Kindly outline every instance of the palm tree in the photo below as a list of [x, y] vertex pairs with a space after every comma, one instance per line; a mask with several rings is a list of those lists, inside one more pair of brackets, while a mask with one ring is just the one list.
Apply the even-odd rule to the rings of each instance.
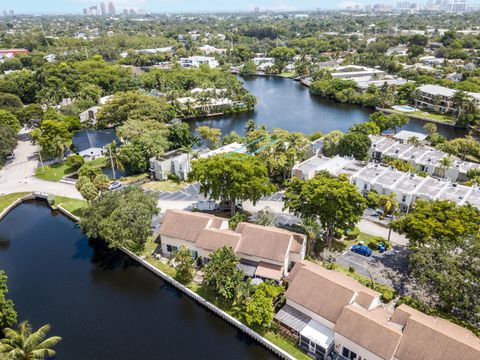
[[246, 130], [246, 134], [247, 134], [255, 130], [256, 130], [256, 124], [254, 120], [253, 119], [249, 119], [251, 120], [248, 120], [245, 126]]
[[112, 143], [105, 146], [108, 151], [108, 154], [110, 158], [112, 170], [113, 177], [114, 181], [116, 177], [115, 171], [115, 168], [121, 171], [125, 171], [125, 167], [120, 158], [120, 153], [115, 140], [113, 140]]
[[409, 138], [408, 137], [407, 143], [416, 147], [420, 144], [420, 142], [417, 136], [413, 136]]
[[457, 107], [457, 112], [456, 116], [458, 121], [462, 117], [464, 113], [469, 114], [474, 113], [476, 108], [475, 109], [475, 104], [473, 100], [470, 95], [469, 95], [463, 91], [458, 91], [454, 94], [453, 98], [453, 102]]
[[440, 167], [442, 170], [442, 177], [445, 177], [446, 171], [446, 169], [450, 168], [452, 166], [453, 162], [452, 158], [450, 156], [446, 156], [439, 160]]
[[29, 360], [44, 359], [55, 356], [56, 352], [52, 348], [61, 341], [61, 337], [55, 336], [46, 338], [47, 334], [50, 330], [51, 326], [48, 324], [44, 325], [34, 332], [27, 321], [23, 321], [18, 325], [18, 329], [16, 330], [9, 328], [3, 330], [5, 337], [4, 339], [0, 340], [0, 355], [5, 355], [8, 360]]
[[318, 222], [312, 219], [303, 219], [300, 225], [302, 227], [305, 232], [307, 236], [306, 252], [307, 256], [310, 252], [312, 247], [312, 242], [316, 241], [321, 230], [321, 226], [318, 223]]

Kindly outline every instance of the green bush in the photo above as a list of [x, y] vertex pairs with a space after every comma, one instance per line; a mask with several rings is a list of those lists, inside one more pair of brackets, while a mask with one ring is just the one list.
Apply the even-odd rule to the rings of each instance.
[[178, 184], [180, 184], [181, 181], [179, 177], [176, 175], [172, 173], [170, 173], [167, 175], [167, 179], [172, 181]]
[[378, 236], [376, 236], [369, 240], [369, 241], [367, 244], [368, 247], [373, 250], [377, 250], [378, 249], [378, 245], [382, 243], [383, 244], [385, 245], [386, 249], [388, 249], [390, 247], [388, 242], [385, 238]]
[[358, 236], [360, 233], [360, 229], [357, 227], [356, 226], [353, 230], [349, 230], [346, 232], [346, 236], [348, 240], [355, 240]]
[[82, 166], [85, 162], [84, 158], [80, 155], [73, 155], [69, 157], [68, 157], [65, 163], [68, 167], [76, 171], [77, 170]]
[[353, 266], [349, 266], [348, 270], [350, 273], [354, 273], [355, 271], [354, 267]]
[[390, 288], [384, 287], [379, 287], [377, 290], [381, 292], [381, 300], [386, 303], [387, 303], [391, 301], [395, 298], [396, 294], [395, 290]]
[[239, 223], [247, 220], [248, 218], [249, 217], [245, 214], [238, 212], [237, 212], [230, 218], [229, 222], [229, 226], [231, 229], [235, 229], [238, 224]]

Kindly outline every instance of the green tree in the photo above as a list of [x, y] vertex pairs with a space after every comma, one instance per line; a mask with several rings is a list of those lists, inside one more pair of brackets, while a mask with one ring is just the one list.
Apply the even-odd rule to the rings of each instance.
[[4, 125], [0, 125], [0, 167], [5, 163], [6, 157], [15, 147], [17, 142], [16, 138], [16, 134], [14, 130], [9, 126]]
[[275, 189], [274, 185], [270, 183], [265, 165], [254, 157], [248, 156], [239, 159], [223, 155], [219, 155], [211, 157], [200, 159], [192, 163], [192, 170], [189, 175], [190, 181], [200, 181], [200, 192], [211, 199], [227, 201], [230, 203], [232, 216], [235, 212], [237, 201], [243, 201], [250, 200], [255, 204], [262, 197], [272, 193]]
[[0, 329], [13, 326], [17, 321], [17, 314], [15, 310], [13, 301], [7, 298], [8, 289], [7, 284], [8, 279], [4, 271], [0, 269]]
[[152, 217], [158, 213], [156, 197], [150, 194], [144, 192], [141, 188], [134, 186], [130, 186], [125, 189], [103, 193], [90, 203], [88, 207], [84, 211], [83, 217], [80, 224], [82, 229], [86, 235], [92, 238], [99, 238], [103, 239], [113, 248], [124, 247], [136, 253], [140, 253], [143, 249], [146, 241], [151, 234], [151, 225]]
[[371, 141], [367, 134], [359, 133], [355, 132], [351, 132], [344, 135], [338, 142], [337, 147], [337, 151], [339, 155], [353, 157], [358, 160], [364, 160], [368, 158], [368, 152], [371, 146]]
[[403, 114], [397, 114], [393, 113], [387, 116], [386, 126], [388, 130], [389, 129], [390, 129], [394, 131], [396, 134], [399, 128], [408, 124], [409, 120], [408, 116]]
[[470, 137], [466, 137], [464, 138], [458, 138], [448, 141], [442, 143], [437, 146], [438, 149], [444, 151], [449, 154], [453, 155], [458, 156], [464, 161], [468, 156], [478, 157], [480, 154], [480, 144], [474, 139]]
[[224, 246], [210, 254], [210, 260], [203, 269], [204, 275], [202, 286], [205, 286], [211, 289], [217, 294], [227, 300], [233, 300], [235, 296], [237, 287], [243, 280], [244, 274], [237, 267], [239, 260], [231, 247]]
[[43, 150], [44, 150], [55, 158], [63, 157], [64, 153], [71, 146], [73, 136], [68, 129], [68, 125], [63, 122], [54, 120], [44, 120], [39, 129], [34, 129], [31, 133], [33, 139], [39, 143]]
[[231, 132], [223, 137], [222, 142], [223, 145], [227, 145], [235, 142], [240, 143], [241, 143], [244, 141], [243, 137], [238, 134], [237, 132], [232, 130]]
[[86, 162], [88, 163], [85, 163], [79, 168], [78, 173], [79, 178], [84, 177], [88, 178], [92, 183], [96, 177], [102, 173], [100, 168], [97, 166], [91, 165], [93, 164]]
[[200, 127], [196, 129], [200, 137], [204, 142], [210, 149], [215, 149], [219, 146], [220, 142], [221, 133], [221, 129], [217, 128], [212, 128], [208, 126], [200, 126]]
[[477, 281], [480, 277], [480, 269], [478, 265], [478, 258], [480, 254], [480, 241], [479, 234], [480, 214], [479, 210], [470, 205], [460, 206], [448, 201], [429, 201], [417, 200], [413, 211], [393, 222], [392, 227], [395, 231], [406, 235], [409, 240], [409, 268], [411, 273], [423, 287], [431, 293], [433, 298], [439, 298], [438, 306], [443, 310], [452, 313], [473, 324], [480, 320], [480, 294]]
[[81, 168], [85, 163], [85, 162], [84, 158], [80, 155], [70, 155], [65, 162], [66, 165], [71, 169], [75, 171]]
[[15, 115], [14, 115], [10, 112], [9, 111], [0, 109], [0, 126], [7, 126], [11, 127], [14, 132], [17, 133], [21, 128], [20, 122], [19, 121]]
[[198, 140], [192, 133], [188, 124], [186, 123], [178, 123], [173, 125], [169, 126], [169, 131], [168, 140], [171, 144], [171, 148], [176, 149], [181, 148], [188, 149], [193, 147], [193, 146]]
[[284, 288], [273, 284], [265, 283], [265, 282], [256, 286], [254, 294], [246, 300], [245, 307], [245, 319], [248, 326], [258, 326], [264, 329], [269, 328], [275, 315], [275, 311], [274, 300], [284, 292]]
[[263, 209], [262, 209], [256, 214], [255, 219], [255, 223], [259, 225], [268, 226], [273, 226], [275, 225], [276, 215], [273, 210], [269, 207], [268, 206]]
[[192, 280], [194, 275], [194, 271], [193, 267], [194, 261], [192, 257], [192, 253], [188, 247], [183, 245], [174, 253], [170, 260], [170, 263], [173, 263], [177, 271], [175, 276], [181, 283], [186, 284], [190, 283]]
[[322, 151], [325, 156], [331, 157], [337, 154], [338, 154], [338, 144], [341, 139], [345, 134], [339, 130], [335, 130], [331, 132], [324, 136], [323, 141], [323, 146]]
[[140, 143], [134, 143], [130, 144], [127, 144], [121, 147], [118, 156], [120, 161], [125, 169], [127, 169], [129, 173], [136, 174], [146, 172], [148, 169], [149, 164], [148, 160], [148, 156], [143, 147]]
[[336, 230], [344, 230], [353, 229], [360, 219], [366, 207], [366, 202], [362, 195], [359, 193], [354, 185], [350, 184], [346, 178], [342, 177], [337, 178], [325, 172], [321, 172], [312, 179], [305, 181], [294, 178], [289, 182], [284, 196], [284, 208], [295, 214], [303, 219], [309, 219], [318, 220], [321, 224], [324, 230], [324, 236], [330, 249]]
[[430, 136], [437, 132], [437, 125], [433, 123], [426, 123], [423, 127], [423, 128], [429, 137]]
[[251, 132], [255, 130], [256, 130], [256, 124], [254, 120], [253, 119], [249, 119], [246, 124], [245, 127], [246, 133], [247, 135]]
[[77, 181], [76, 185], [83, 198], [85, 198], [89, 204], [98, 196], [99, 192], [97, 188], [94, 183], [87, 178], [84, 178], [87, 180], [83, 181], [81, 180]]
[[387, 124], [388, 118], [384, 113], [380, 112], [374, 112], [369, 116], [369, 120], [377, 125], [380, 130], [380, 133], [382, 133], [389, 128]]
[[52, 327], [48, 324], [47, 324], [34, 331], [27, 321], [23, 321], [18, 326], [17, 330], [11, 328], [7, 328], [3, 330], [5, 337], [0, 340], [0, 355], [4, 355], [5, 359], [20, 360], [44, 359], [53, 357], [57, 354], [52, 348], [60, 342], [62, 338], [58, 336], [47, 337], [48, 333]]
[[257, 67], [253, 61], [251, 60], [249, 60], [245, 62], [243, 67], [240, 70], [240, 74], [245, 75], [255, 75], [257, 71]]
[[99, 192], [102, 192], [108, 190], [110, 185], [110, 180], [107, 175], [103, 174], [100, 174], [96, 176], [93, 182], [94, 185]]
[[358, 124], [354, 124], [349, 130], [350, 132], [354, 132], [361, 133], [367, 135], [376, 135], [380, 134], [380, 129], [376, 123], [369, 121], [364, 123]]

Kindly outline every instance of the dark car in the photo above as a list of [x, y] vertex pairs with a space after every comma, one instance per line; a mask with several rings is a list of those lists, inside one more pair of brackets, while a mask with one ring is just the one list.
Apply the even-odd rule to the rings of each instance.
[[372, 255], [372, 251], [368, 246], [364, 245], [360, 245], [354, 244], [356, 245], [352, 245], [351, 250], [352, 251], [358, 254], [369, 257], [370, 256]]

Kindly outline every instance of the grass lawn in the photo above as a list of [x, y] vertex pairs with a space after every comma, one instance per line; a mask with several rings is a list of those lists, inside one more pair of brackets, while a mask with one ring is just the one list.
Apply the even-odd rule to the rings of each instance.
[[447, 114], [437, 113], [430, 113], [426, 111], [422, 110], [418, 110], [413, 112], [403, 112], [391, 109], [389, 109], [390, 111], [395, 113], [404, 114], [408, 116], [424, 118], [446, 123], [455, 124], [456, 120], [453, 116]]
[[287, 78], [295, 77], [295, 72], [283, 72], [279, 74], [279, 76]]
[[28, 192], [19, 192], [17, 193], [13, 193], [1, 196], [0, 197], [0, 212], [1, 212], [10, 205], [18, 199], [26, 195], [31, 194]]
[[[37, 177], [43, 180], [52, 181], [60, 181], [65, 175], [71, 174], [75, 172], [75, 170], [70, 168], [64, 163], [59, 163], [51, 165], [40, 167], [36, 169], [36, 177]], [[102, 157], [91, 161], [88, 163], [94, 166], [101, 167], [105, 166], [108, 159], [104, 157]]]
[[70, 198], [61, 196], [55, 196], [55, 201], [53, 205], [53, 207], [60, 205], [75, 216], [80, 217], [82, 216], [82, 211], [88, 206], [87, 201], [83, 200]]
[[57, 164], [49, 165], [37, 168], [36, 171], [36, 177], [37, 177], [43, 180], [52, 181], [57, 182], [55, 181], [60, 181], [63, 177], [67, 175], [76, 172], [70, 168], [64, 163], [59, 163]]
[[281, 348], [286, 351], [297, 359], [302, 360], [311, 360], [312, 358], [307, 355], [301, 350], [298, 348], [297, 343], [294, 338], [288, 338], [285, 336], [270, 331], [265, 334], [264, 333], [264, 337]]
[[184, 182], [177, 183], [173, 181], [169, 180], [165, 180], [167, 181], [153, 181], [143, 184], [142, 187], [148, 190], [166, 191], [170, 192], [174, 192], [180, 190], [184, 188], [189, 184]]
[[126, 185], [142, 180], [148, 178], [149, 175], [147, 173], [143, 173], [141, 174], [123, 177], [118, 180], [120, 182]]

